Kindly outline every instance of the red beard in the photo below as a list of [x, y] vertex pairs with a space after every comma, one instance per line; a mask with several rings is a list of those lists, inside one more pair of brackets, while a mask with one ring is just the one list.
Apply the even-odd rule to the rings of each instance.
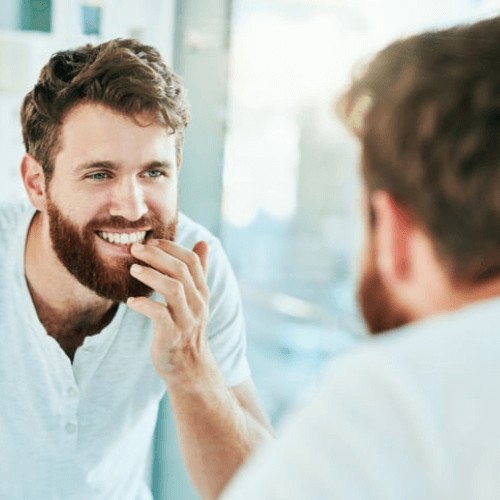
[[383, 282], [375, 264], [375, 260], [373, 244], [370, 244], [368, 258], [366, 262], [358, 284], [357, 297], [364, 318], [370, 332], [374, 334], [381, 333], [404, 325], [408, 323], [412, 320], [411, 316], [407, 310], [399, 302]]
[[111, 229], [136, 229], [150, 226], [147, 237], [162, 239], [175, 240], [178, 218], [177, 214], [169, 221], [165, 222], [158, 216], [143, 217], [139, 220], [132, 222], [118, 216], [114, 216], [107, 219], [93, 219], [81, 230], [62, 214], [49, 197], [47, 204], [50, 235], [53, 248], [59, 259], [66, 268], [80, 283], [93, 291], [98, 295], [116, 302], [120, 301], [125, 302], [129, 297], [150, 295], [153, 290], [130, 275], [130, 266], [138, 261], [130, 255], [109, 260], [103, 259], [98, 252], [95, 239], [97, 230], [104, 227]]

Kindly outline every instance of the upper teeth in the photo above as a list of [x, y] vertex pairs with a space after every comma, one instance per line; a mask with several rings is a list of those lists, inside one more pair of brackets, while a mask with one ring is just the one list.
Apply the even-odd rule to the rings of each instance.
[[111, 243], [125, 245], [143, 241], [146, 235], [146, 231], [143, 231], [131, 233], [111, 233], [102, 231], [98, 233], [100, 237], [107, 241]]

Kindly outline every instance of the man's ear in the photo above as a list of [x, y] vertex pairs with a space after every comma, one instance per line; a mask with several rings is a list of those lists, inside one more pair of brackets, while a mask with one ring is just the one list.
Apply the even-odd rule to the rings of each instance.
[[375, 216], [374, 239], [375, 237], [376, 264], [381, 277], [388, 284], [395, 284], [404, 280], [409, 277], [411, 262], [411, 240], [414, 227], [413, 223], [407, 212], [396, 201], [390, 194], [384, 191], [375, 191], [371, 197], [371, 201]]
[[28, 197], [35, 208], [40, 211], [44, 211], [46, 208], [46, 200], [45, 177], [42, 166], [39, 163], [31, 154], [25, 154], [21, 163], [21, 172], [22, 178]]

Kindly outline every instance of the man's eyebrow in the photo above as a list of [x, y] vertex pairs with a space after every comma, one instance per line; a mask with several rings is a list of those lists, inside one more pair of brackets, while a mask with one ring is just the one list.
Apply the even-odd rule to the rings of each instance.
[[167, 161], [154, 161], [144, 165], [143, 169], [144, 168], [148, 169], [153, 168], [161, 168], [170, 169], [174, 166], [171, 162]]
[[[110, 161], [100, 160], [92, 160], [87, 162], [80, 164], [75, 167], [75, 172], [83, 172], [100, 168], [108, 170], [120, 170], [120, 165], [116, 163]], [[143, 165], [139, 167], [141, 170], [145, 169], [158, 168], [171, 169], [175, 166], [171, 162], [167, 161], [153, 161]]]
[[109, 170], [115, 170], [119, 168], [119, 166], [112, 162], [108, 161], [95, 160], [91, 160], [81, 164], [76, 165], [75, 170], [77, 172], [84, 172], [88, 170], [96, 169], [101, 168]]

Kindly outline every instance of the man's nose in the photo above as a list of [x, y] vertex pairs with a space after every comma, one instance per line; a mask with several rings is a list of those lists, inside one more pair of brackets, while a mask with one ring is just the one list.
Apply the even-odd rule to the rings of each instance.
[[114, 187], [110, 208], [110, 215], [115, 216], [120, 216], [130, 221], [136, 221], [146, 214], [148, 210], [145, 200], [144, 192], [138, 180], [134, 179], [125, 179], [117, 183]]

